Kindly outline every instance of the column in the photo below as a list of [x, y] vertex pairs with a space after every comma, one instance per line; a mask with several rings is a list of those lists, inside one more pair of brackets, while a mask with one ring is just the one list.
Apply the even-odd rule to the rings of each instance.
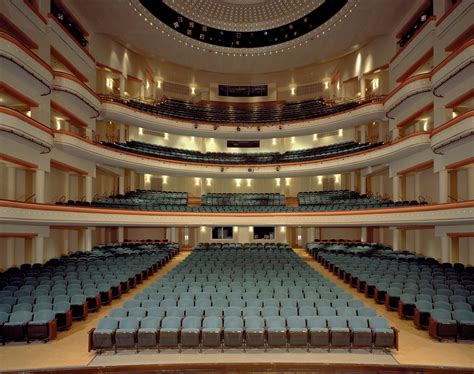
[[86, 175], [84, 176], [85, 186], [85, 198], [86, 202], [92, 202], [93, 197], [92, 194], [92, 177], [88, 175]]
[[315, 227], [310, 227], [307, 229], [308, 243], [310, 242], [314, 242], [315, 238]]
[[284, 138], [277, 138], [278, 150], [279, 153], [281, 154], [285, 153], [285, 149]]
[[70, 198], [70, 177], [68, 172], [65, 172], [64, 175], [63, 186], [64, 184], [64, 193], [65, 201], [67, 202]]
[[69, 237], [69, 230], [62, 230], [63, 232], [63, 250], [65, 253], [69, 253], [70, 252]]
[[183, 240], [184, 246], [188, 246], [189, 244], [190, 238], [189, 227], [185, 227], [184, 230], [184, 242]]
[[83, 246], [82, 250], [85, 252], [91, 251], [92, 249], [92, 230], [90, 227], [82, 231], [82, 233], [84, 236], [83, 242]]
[[420, 229], [416, 229], [415, 232], [415, 252], [418, 253], [422, 254], [422, 244], [421, 235], [421, 231]]
[[379, 178], [379, 192], [380, 196], [383, 196], [384, 194], [384, 179], [383, 175], [380, 175]]
[[16, 171], [15, 167], [7, 166], [7, 199], [10, 200], [15, 200], [16, 190]]
[[121, 123], [119, 126], [119, 142], [124, 143], [126, 141], [125, 136], [125, 124]]
[[145, 190], [145, 174], [141, 173], [139, 175], [138, 173], [139, 189], [143, 190], [144, 188]]
[[123, 242], [124, 240], [124, 228], [122, 225], [121, 227], [117, 227], [117, 238], [118, 242]]
[[35, 173], [35, 187], [36, 203], [44, 203], [45, 201], [45, 171], [43, 170], [37, 169]]
[[442, 169], [438, 172], [439, 176], [439, 203], [447, 203], [449, 200], [449, 175], [448, 170], [444, 169]]
[[365, 143], [368, 142], [367, 135], [367, 129], [366, 125], [362, 125], [361, 127], [360, 125], [360, 141], [361, 143]]
[[297, 234], [296, 232], [297, 238], [297, 243], [298, 247], [301, 247], [302, 241], [302, 229], [301, 227], [297, 227]]
[[6, 268], [8, 268], [14, 265], [15, 265], [15, 239], [11, 237], [10, 238], [6, 238]]
[[400, 137], [400, 134], [399, 129], [400, 128], [396, 127], [392, 130], [392, 141], [395, 140]]
[[414, 176], [414, 189], [415, 199], [418, 200], [421, 195], [421, 173], [416, 173]]
[[119, 87], [120, 91], [120, 95], [123, 96], [125, 95], [126, 87], [126, 77], [123, 75], [121, 75], [120, 78], [120, 85]]
[[285, 178], [280, 178], [280, 192], [278, 192], [282, 195], [285, 195], [285, 182], [286, 184]]
[[394, 175], [392, 178], [393, 190], [393, 201], [400, 201], [400, 178], [398, 175]]
[[397, 227], [393, 227], [392, 230], [393, 239], [393, 243], [392, 247], [394, 251], [399, 251], [400, 249], [400, 231]]
[[125, 177], [123, 176], [119, 176], [119, 194], [122, 195], [125, 193]]
[[136, 175], [135, 171], [131, 170], [129, 171], [130, 189], [131, 191], [135, 191], [136, 187]]
[[201, 192], [201, 196], [205, 195], [207, 193], [206, 184], [206, 178], [202, 177], [201, 176], [200, 182]]
[[85, 137], [90, 140], [93, 140], [93, 133], [92, 129], [87, 127], [86, 129], [85, 127]]
[[441, 263], [446, 263], [451, 261], [451, 238], [446, 235], [441, 237]]
[[356, 187], [356, 175], [355, 171], [351, 171], [350, 176], [350, 189], [351, 191], [355, 191]]
[[177, 229], [176, 227], [172, 227], [171, 230], [171, 242], [177, 242]]
[[467, 168], [467, 191], [468, 189], [467, 198], [469, 200], [474, 200], [474, 166], [472, 166]]
[[379, 236], [379, 241], [380, 243], [384, 243], [385, 239], [384, 234], [384, 229], [386, 229], [382, 226], [378, 228]]
[[171, 228], [169, 227], [167, 227], [165, 231], [165, 236], [166, 236], [165, 240], [166, 239], [170, 242], [172, 241], [172, 237]]
[[144, 177], [144, 189], [146, 190], [150, 190], [151, 188], [151, 175], [149, 174], [145, 174]]
[[360, 177], [361, 181], [360, 182], [360, 193], [362, 194], [366, 194], [367, 192], [367, 185], [366, 172], [365, 170], [361, 170]]
[[360, 87], [361, 99], [365, 99], [366, 93], [366, 83], [364, 78], [362, 77], [359, 82], [360, 82]]
[[367, 227], [361, 227], [361, 239], [360, 237], [361, 242], [367, 242]]
[[44, 237], [37, 235], [34, 239], [34, 254], [33, 258], [35, 263], [43, 263], [44, 261]]

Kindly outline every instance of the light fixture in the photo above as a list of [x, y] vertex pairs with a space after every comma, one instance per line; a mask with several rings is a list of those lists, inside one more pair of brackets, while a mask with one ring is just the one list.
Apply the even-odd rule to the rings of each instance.
[[317, 141], [318, 139], [318, 134], [314, 134], [313, 137], [313, 141]]
[[339, 129], [338, 132], [338, 136], [343, 136], [343, 129]]
[[57, 130], [61, 130], [61, 124], [59, 119], [56, 119], [56, 128]]
[[297, 241], [301, 241], [302, 237], [301, 233], [300, 235], [299, 233], [297, 236]]
[[111, 89], [113, 88], [114, 82], [113, 78], [108, 77], [107, 79], [106, 77], [106, 87], [110, 88]]
[[236, 187], [240, 187], [241, 185], [241, 179], [235, 179]]
[[206, 186], [211, 186], [212, 182], [212, 178], [206, 178]]
[[187, 242], [188, 242], [189, 238], [189, 236], [190, 235], [186, 234], [184, 236], [184, 241]]
[[234, 232], [238, 232], [238, 226], [233, 226], [233, 230]]
[[295, 143], [295, 137], [293, 137], [295, 136], [291, 137], [291, 143]]
[[281, 183], [280, 182], [280, 178], [275, 178], [276, 186], [279, 187]]
[[372, 85], [372, 89], [374, 90], [378, 88], [379, 86], [379, 78], [374, 78], [371, 83]]
[[247, 179], [247, 187], [251, 187], [251, 182], [252, 180], [251, 179]]
[[206, 231], [206, 227], [205, 226], [201, 226], [200, 229], [201, 232], [205, 232]]
[[272, 145], [276, 145], [277, 143], [277, 142], [276, 138], [273, 138], [272, 141]]
[[146, 89], [149, 89], [150, 85], [149, 81], [147, 79], [146, 84]]
[[[145, 174], [145, 181], [146, 183], [150, 183], [151, 181], [151, 174]], [[166, 184], [165, 182], [164, 184]]]
[[167, 140], [169, 139], [169, 137], [168, 133], [164, 133], [164, 139]]
[[457, 117], [457, 113], [453, 111], [452, 114], [452, 118], [456, 118]]
[[335, 181], [335, 183], [339, 183], [340, 181], [340, 174], [336, 174], [334, 175]]
[[292, 96], [294, 96], [296, 93], [296, 87], [291, 87], [290, 90]]
[[161, 89], [162, 87], [162, 83], [159, 79], [157, 82], [157, 88]]
[[249, 226], [249, 232], [253, 232], [254, 229], [253, 226]]
[[286, 227], [285, 226], [281, 226], [280, 228], [280, 232], [286, 232]]
[[194, 143], [195, 141], [195, 137], [193, 136], [191, 136], [191, 142]]
[[337, 90], [340, 90], [340, 82], [338, 81], [336, 86]]
[[143, 128], [139, 127], [138, 130], [139, 135], [143, 135]]
[[26, 112], [26, 116], [31, 117], [31, 110], [29, 110]]
[[323, 181], [323, 176], [317, 176], [318, 185], [322, 185]]
[[196, 93], [196, 87], [194, 86], [192, 86], [190, 87], [191, 91], [191, 95], [195, 95]]
[[285, 186], [290, 186], [290, 184], [291, 178], [285, 178]]
[[200, 184], [200, 178], [196, 177], [194, 178], [195, 180], [195, 186], [199, 186]]
[[325, 81], [324, 84], [324, 89], [329, 89], [329, 81]]
[[427, 121], [426, 119], [423, 124], [423, 131], [428, 131], [429, 123], [428, 119]]
[[162, 183], [165, 185], [167, 185], [168, 181], [168, 176], [162, 176]]

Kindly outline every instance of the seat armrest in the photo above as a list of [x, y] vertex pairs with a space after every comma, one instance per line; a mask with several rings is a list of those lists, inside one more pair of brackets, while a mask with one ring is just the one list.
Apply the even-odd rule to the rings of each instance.
[[399, 329], [398, 329], [395, 327], [391, 327], [394, 333], [394, 342], [395, 348], [398, 352], [399, 350]]
[[90, 352], [93, 348], [93, 334], [95, 330], [95, 328], [92, 328], [92, 329], [88, 331], [88, 352]]

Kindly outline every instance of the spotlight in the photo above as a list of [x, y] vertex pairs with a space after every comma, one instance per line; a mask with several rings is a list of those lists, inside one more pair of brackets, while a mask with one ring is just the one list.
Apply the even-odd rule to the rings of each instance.
[[277, 166], [276, 169], [277, 172], [280, 171], [280, 166]]
[[258, 131], [261, 131], [261, 129], [259, 125], [257, 128]]
[[240, 127], [237, 127], [237, 131], [240, 132], [241, 131]]
[[282, 126], [280, 124], [279, 129], [280, 130], [282, 130]]
[[224, 167], [221, 167], [220, 170], [222, 172], [224, 172]]
[[198, 124], [194, 124], [194, 128], [197, 129], [198, 128]]
[[214, 125], [214, 130], [217, 130], [218, 128], [218, 126], [216, 125]]

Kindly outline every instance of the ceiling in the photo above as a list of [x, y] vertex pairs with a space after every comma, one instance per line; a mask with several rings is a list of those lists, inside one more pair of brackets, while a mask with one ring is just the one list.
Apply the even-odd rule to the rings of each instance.
[[[84, 0], [80, 1], [64, 0], [67, 6], [90, 31], [106, 35], [129, 48], [144, 55], [186, 66], [195, 69], [223, 73], [246, 74], [255, 74], [282, 71], [337, 58], [355, 50], [366, 43], [380, 36], [392, 33], [403, 18], [417, 3], [410, 0], [348, 0], [346, 5], [328, 21], [311, 31], [293, 40], [259, 48], [231, 48], [213, 45], [193, 39], [176, 31], [153, 16], [141, 5], [140, 0]], [[206, 13], [206, 24], [225, 27], [215, 22], [229, 22], [228, 29], [235, 29], [240, 24], [243, 30], [247, 27], [259, 28], [268, 26], [268, 20], [274, 25], [288, 24], [294, 17], [298, 18], [320, 5], [320, 1], [305, 0], [162, 0], [189, 17], [196, 18], [196, 22], [202, 18], [203, 9], [213, 9]], [[301, 10], [297, 11], [287, 3], [293, 3], [301, 5]], [[244, 9], [261, 9], [260, 15], [256, 10], [254, 16]], [[268, 19], [262, 19], [263, 15], [268, 15]]]

